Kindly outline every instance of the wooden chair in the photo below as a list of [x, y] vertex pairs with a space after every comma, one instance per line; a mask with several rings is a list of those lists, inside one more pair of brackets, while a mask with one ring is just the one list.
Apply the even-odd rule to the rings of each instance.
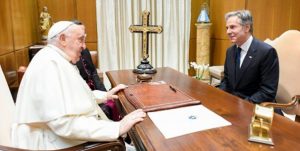
[[[0, 99], [0, 150], [3, 151], [25, 151], [22, 149], [20, 149], [12, 147], [11, 136], [11, 126], [13, 122], [13, 118], [15, 110], [15, 106], [5, 78], [0, 64]], [[61, 150], [64, 151], [76, 151], [80, 150], [93, 151], [105, 150], [118, 151], [125, 151], [126, 149], [123, 141], [121, 138], [116, 141], [108, 142], [90, 142], [64, 149]]]
[[300, 122], [300, 108], [299, 104], [300, 96], [300, 77], [299, 79], [300, 71], [299, 69], [300, 65], [300, 47], [299, 43], [300, 39], [300, 32], [296, 30], [289, 30], [284, 33], [276, 39], [272, 41], [268, 39], [265, 42], [271, 45], [277, 50], [279, 61], [280, 70], [279, 81], [278, 89], [276, 99], [277, 103], [264, 103], [261, 105], [268, 106], [273, 106], [278, 108], [282, 108], [285, 113], [292, 114], [296, 115], [296, 121]]
[[[220, 66], [213, 66], [209, 67], [210, 81], [210, 85], [217, 86], [219, 86], [222, 79], [223, 79], [224, 75], [224, 66], [222, 65]], [[216, 79], [220, 82], [216, 83], [213, 83], [213, 80]]]

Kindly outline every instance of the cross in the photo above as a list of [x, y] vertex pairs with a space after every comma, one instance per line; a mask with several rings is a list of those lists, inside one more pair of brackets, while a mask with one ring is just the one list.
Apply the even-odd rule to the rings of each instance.
[[142, 45], [143, 59], [145, 60], [147, 59], [149, 55], [148, 54], [148, 37], [149, 33], [161, 33], [163, 29], [162, 26], [154, 25], [149, 25], [149, 18], [150, 12], [146, 10], [144, 10], [143, 13], [142, 21], [142, 25], [131, 25], [129, 28], [130, 31], [133, 32], [137, 32], [142, 33]]

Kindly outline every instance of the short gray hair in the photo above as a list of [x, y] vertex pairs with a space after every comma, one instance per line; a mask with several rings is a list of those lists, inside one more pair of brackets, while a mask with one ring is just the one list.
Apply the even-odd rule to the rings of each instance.
[[249, 10], [237, 10], [239, 11], [234, 11], [226, 13], [225, 16], [225, 20], [227, 21], [230, 17], [237, 16], [240, 20], [240, 25], [244, 26], [246, 25], [250, 25], [250, 33], [253, 34], [253, 21], [252, 16]]

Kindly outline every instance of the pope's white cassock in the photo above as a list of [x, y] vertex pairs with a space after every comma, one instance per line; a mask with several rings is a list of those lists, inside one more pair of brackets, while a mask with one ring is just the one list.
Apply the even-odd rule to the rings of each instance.
[[21, 83], [17, 98], [15, 122], [12, 128], [12, 141], [15, 147], [29, 149], [33, 150], [58, 149], [69, 147], [89, 141], [109, 141], [116, 140], [119, 136], [119, 122], [109, 121], [97, 104], [98, 99], [105, 98], [107, 93], [103, 92], [99, 97], [99, 90], [97, 98], [80, 75], [76, 65], [71, 64], [67, 55], [61, 50], [53, 45], [48, 44], [46, 47], [36, 54], [26, 71]]

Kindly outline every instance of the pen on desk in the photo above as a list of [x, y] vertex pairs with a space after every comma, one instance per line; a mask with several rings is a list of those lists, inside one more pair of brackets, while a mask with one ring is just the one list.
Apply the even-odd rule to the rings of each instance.
[[170, 85], [169, 88], [176, 93], [176, 89], [174, 88]]

